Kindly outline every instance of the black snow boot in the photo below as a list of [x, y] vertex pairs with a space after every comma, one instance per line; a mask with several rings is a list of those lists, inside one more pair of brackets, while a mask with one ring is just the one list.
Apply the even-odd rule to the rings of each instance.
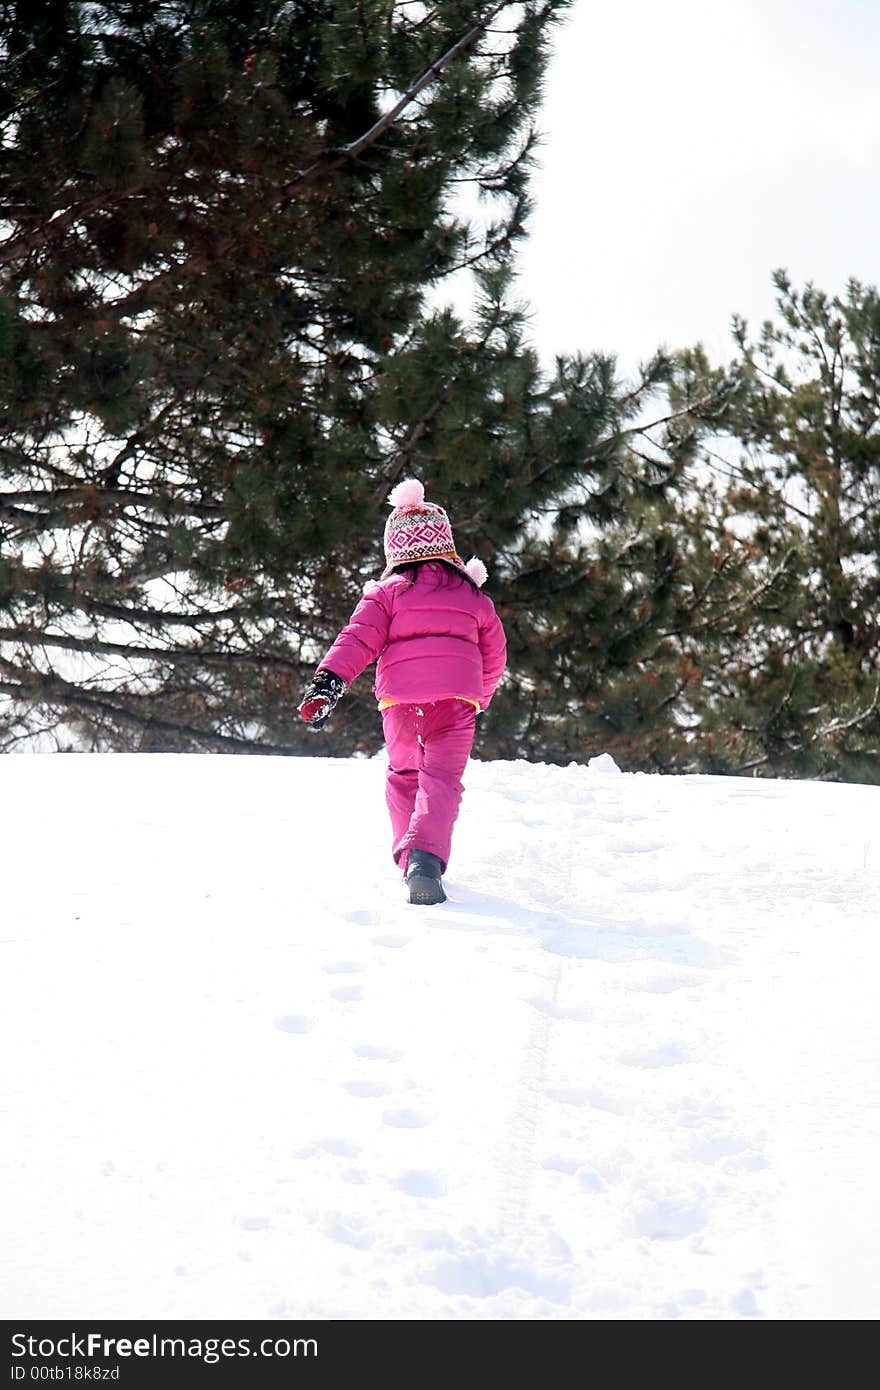
[[442, 864], [438, 857], [420, 849], [413, 848], [409, 850], [405, 880], [409, 891], [409, 900], [411, 904], [424, 905], [434, 905], [446, 901], [446, 896], [441, 883]]

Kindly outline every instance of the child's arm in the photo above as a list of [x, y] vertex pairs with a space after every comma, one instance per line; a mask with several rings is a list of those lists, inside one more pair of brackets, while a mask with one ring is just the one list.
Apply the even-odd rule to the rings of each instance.
[[380, 585], [372, 584], [362, 597], [350, 619], [320, 663], [299, 707], [300, 716], [316, 730], [324, 726], [342, 693], [381, 652], [387, 642], [390, 616]]
[[391, 623], [391, 613], [385, 606], [385, 597], [378, 584], [371, 584], [326, 655], [318, 662], [316, 672], [304, 691], [298, 707], [300, 715], [313, 730], [321, 730], [331, 715], [339, 698], [367, 666], [379, 655], [388, 640], [388, 628]]
[[387, 643], [390, 621], [390, 611], [385, 593], [379, 584], [374, 583], [369, 585], [348, 622], [340, 632], [327, 654], [319, 663], [317, 669], [331, 671], [343, 680], [347, 688], [377, 658]]
[[483, 694], [481, 707], [484, 711], [491, 702], [506, 665], [506, 639], [501, 621], [493, 607], [488, 622], [479, 629], [479, 644], [483, 667]]

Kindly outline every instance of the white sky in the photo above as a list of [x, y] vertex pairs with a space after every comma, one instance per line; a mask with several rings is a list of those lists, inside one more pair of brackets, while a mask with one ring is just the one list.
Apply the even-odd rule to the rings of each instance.
[[613, 6], [579, 0], [557, 32], [540, 121], [545, 140], [532, 189], [536, 204], [529, 241], [519, 252], [519, 289], [533, 311], [533, 339], [548, 364], [556, 352], [614, 351], [626, 371], [661, 343], [674, 348], [701, 340], [716, 358], [730, 356], [730, 315], [740, 311], [755, 327], [773, 311], [772, 270], [783, 265], [798, 283], [810, 280], [829, 292], [841, 292], [850, 275], [875, 285], [880, 279], [880, 0], [617, 0]]

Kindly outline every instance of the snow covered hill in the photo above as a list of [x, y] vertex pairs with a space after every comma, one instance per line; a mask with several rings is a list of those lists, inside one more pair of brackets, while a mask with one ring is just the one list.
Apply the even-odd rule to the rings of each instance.
[[410, 908], [388, 857], [382, 761], [143, 756], [11, 756], [3, 760], [4, 903], [0, 935], [3, 1083], [1, 1314], [9, 1317], [537, 1319], [874, 1319], [880, 1310], [877, 1174], [880, 1169], [880, 937], [880, 789], [754, 780], [619, 775], [609, 759], [566, 769], [521, 763], [471, 763], [443, 907]]

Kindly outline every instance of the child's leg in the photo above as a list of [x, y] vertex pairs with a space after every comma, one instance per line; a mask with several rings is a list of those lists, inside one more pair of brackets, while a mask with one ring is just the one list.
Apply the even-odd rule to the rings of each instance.
[[472, 747], [475, 731], [475, 711], [472, 705], [460, 700], [449, 699], [424, 706], [422, 714], [416, 711], [416, 735], [422, 739], [421, 761], [417, 774], [418, 789], [408, 828], [400, 843], [400, 849], [415, 847], [436, 855], [441, 861], [444, 871], [449, 861], [453, 826], [457, 816], [463, 791], [461, 777]]
[[389, 764], [386, 776], [386, 802], [390, 814], [392, 829], [392, 854], [397, 863], [408, 848], [401, 843], [409, 830], [418, 791], [418, 780], [422, 751], [418, 738], [416, 707], [399, 704], [385, 708], [382, 712], [384, 734], [389, 756]]

